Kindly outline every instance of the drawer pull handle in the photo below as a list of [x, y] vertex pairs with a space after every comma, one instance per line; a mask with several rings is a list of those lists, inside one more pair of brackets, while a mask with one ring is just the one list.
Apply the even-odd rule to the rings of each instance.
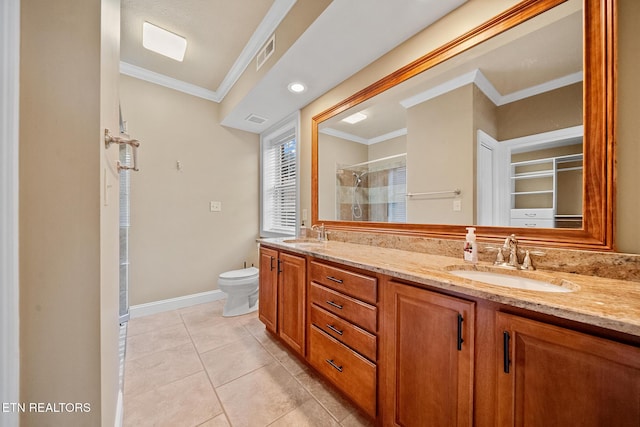
[[508, 331], [504, 331], [503, 334], [503, 367], [504, 373], [510, 374], [510, 364], [511, 362], [509, 357], [510, 339], [510, 335]]
[[462, 345], [464, 341], [463, 337], [462, 336], [462, 325], [464, 320], [462, 314], [458, 314], [458, 320], [457, 341], [457, 349], [458, 351], [462, 351]]
[[329, 364], [339, 372], [343, 372], [343, 367], [341, 366], [337, 366], [332, 359], [326, 359], [326, 362]]
[[535, 213], [525, 213], [525, 216], [530, 217], [535, 217], [538, 215]]
[[335, 278], [336, 277], [331, 276], [327, 276], [326, 278], [331, 281], [335, 282], [336, 283], [342, 284], [343, 282], [343, 280]]
[[329, 324], [325, 325], [331, 330], [336, 333], [342, 336], [343, 335], [343, 331], [339, 330], [333, 326]]
[[336, 303], [332, 301], [326, 301], [326, 303], [338, 309], [343, 309], [343, 306]]

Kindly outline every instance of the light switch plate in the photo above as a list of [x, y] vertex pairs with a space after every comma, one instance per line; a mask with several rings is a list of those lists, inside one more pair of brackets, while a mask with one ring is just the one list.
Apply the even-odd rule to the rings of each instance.
[[459, 199], [455, 199], [453, 202], [453, 211], [461, 211], [461, 200]]

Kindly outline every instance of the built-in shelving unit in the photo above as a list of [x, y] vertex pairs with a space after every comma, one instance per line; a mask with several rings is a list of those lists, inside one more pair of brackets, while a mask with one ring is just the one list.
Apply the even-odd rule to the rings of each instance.
[[563, 198], [569, 195], [571, 186], [565, 183], [582, 179], [583, 159], [583, 153], [543, 157], [520, 161], [511, 162], [511, 225], [522, 227], [547, 227], [580, 228], [582, 223], [581, 203], [563, 203]]

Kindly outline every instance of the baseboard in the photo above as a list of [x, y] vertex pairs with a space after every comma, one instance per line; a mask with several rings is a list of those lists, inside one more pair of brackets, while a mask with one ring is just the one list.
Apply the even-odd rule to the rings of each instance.
[[158, 313], [209, 302], [224, 299], [226, 298], [226, 294], [220, 290], [211, 291], [183, 296], [169, 299], [131, 306], [129, 310], [131, 320], [132, 319]]

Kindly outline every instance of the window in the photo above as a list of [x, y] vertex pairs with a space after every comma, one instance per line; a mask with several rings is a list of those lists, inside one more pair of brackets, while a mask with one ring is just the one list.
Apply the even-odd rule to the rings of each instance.
[[270, 237], [295, 235], [298, 222], [298, 194], [299, 180], [298, 175], [299, 169], [297, 135], [297, 127], [298, 119], [296, 114], [296, 119], [290, 119], [283, 125], [263, 135], [261, 139], [261, 236]]

